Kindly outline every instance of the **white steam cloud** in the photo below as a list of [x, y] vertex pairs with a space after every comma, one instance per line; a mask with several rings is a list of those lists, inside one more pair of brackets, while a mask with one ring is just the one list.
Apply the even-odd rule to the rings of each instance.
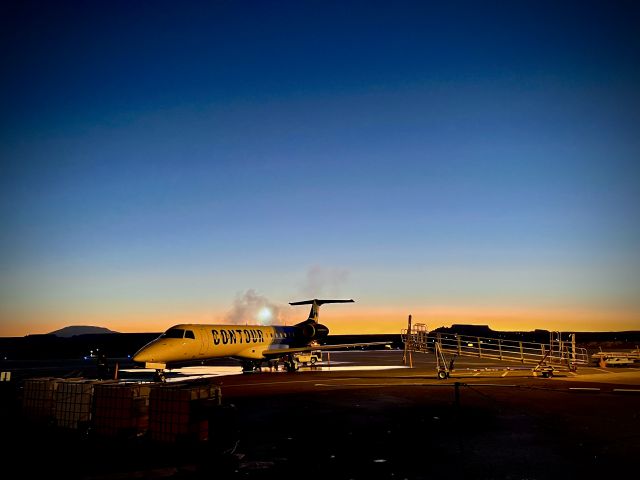
[[302, 287], [302, 292], [308, 299], [317, 298], [321, 298], [324, 296], [334, 296], [339, 297], [341, 294], [341, 287], [348, 282], [349, 271], [342, 268], [336, 268], [322, 267], [317, 265], [309, 268], [306, 275], [306, 279]]
[[250, 289], [242, 294], [238, 294], [234, 302], [233, 308], [226, 314], [225, 318], [226, 322], [233, 324], [254, 324], [258, 323], [263, 325], [278, 324], [286, 323], [285, 312], [283, 307], [271, 302], [264, 296], [257, 294], [255, 290]]

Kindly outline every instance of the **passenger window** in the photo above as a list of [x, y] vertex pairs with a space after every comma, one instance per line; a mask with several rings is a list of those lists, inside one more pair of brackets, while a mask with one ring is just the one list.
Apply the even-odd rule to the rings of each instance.
[[185, 334], [185, 338], [195, 339], [195, 337], [194, 332], [190, 330], [186, 330]]

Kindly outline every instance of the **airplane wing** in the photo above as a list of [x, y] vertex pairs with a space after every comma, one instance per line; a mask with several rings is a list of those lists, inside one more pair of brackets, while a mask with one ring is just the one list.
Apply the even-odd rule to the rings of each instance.
[[264, 357], [269, 358], [282, 356], [287, 354], [321, 350], [334, 350], [352, 347], [382, 345], [392, 344], [391, 340], [386, 342], [374, 342], [362, 343], [340, 344], [332, 345], [312, 346], [288, 348], [272, 349], [266, 350], [262, 352]]

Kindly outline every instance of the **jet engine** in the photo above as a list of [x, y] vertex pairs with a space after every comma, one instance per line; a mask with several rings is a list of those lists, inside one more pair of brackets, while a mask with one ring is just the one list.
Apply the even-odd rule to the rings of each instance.
[[311, 340], [317, 340], [317, 341], [325, 339], [329, 333], [329, 329], [324, 325], [313, 322], [307, 322], [302, 327], [302, 334], [306, 339]]

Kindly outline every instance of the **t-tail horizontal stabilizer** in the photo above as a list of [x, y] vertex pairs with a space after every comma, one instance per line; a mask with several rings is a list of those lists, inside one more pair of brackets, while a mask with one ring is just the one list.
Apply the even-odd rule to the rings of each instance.
[[355, 301], [352, 299], [311, 299], [313, 300], [308, 300], [296, 302], [290, 302], [290, 305], [294, 306], [299, 305], [312, 305], [310, 311], [309, 316], [306, 322], [312, 321], [318, 323], [319, 307], [326, 303], [352, 303]]

